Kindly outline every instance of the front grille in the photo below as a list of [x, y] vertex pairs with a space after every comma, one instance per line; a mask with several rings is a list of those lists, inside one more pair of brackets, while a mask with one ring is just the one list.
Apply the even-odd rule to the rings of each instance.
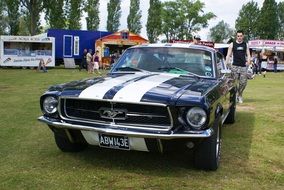
[[74, 98], [60, 98], [60, 112], [62, 117], [68, 120], [84, 121], [88, 122], [104, 124], [121, 125], [131, 128], [156, 129], [166, 130], [170, 129], [172, 125], [171, 120], [171, 115], [169, 110], [166, 106], [162, 105], [146, 103], [137, 103], [139, 104], [129, 103], [115, 102], [99, 100], [90, 100]]

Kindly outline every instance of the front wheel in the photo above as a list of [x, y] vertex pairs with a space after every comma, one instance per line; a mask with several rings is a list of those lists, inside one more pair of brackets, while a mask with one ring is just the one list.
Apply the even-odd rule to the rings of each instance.
[[67, 135], [60, 132], [54, 131], [54, 136], [56, 144], [59, 149], [64, 152], [78, 152], [84, 150], [87, 146], [87, 144], [83, 143], [75, 142], [71, 142], [67, 136]]
[[217, 170], [219, 163], [221, 151], [221, 132], [222, 124], [220, 114], [216, 119], [214, 125], [214, 134], [210, 137], [201, 142], [195, 151], [194, 156], [194, 164], [196, 168], [207, 170]]

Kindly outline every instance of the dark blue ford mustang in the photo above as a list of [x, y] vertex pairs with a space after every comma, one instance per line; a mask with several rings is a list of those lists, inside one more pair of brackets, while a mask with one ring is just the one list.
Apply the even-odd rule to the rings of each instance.
[[169, 150], [174, 145], [175, 149], [185, 148], [194, 150], [194, 165], [199, 168], [209, 170], [216, 170], [219, 164], [221, 144], [221, 127], [224, 122], [233, 123], [235, 119], [236, 99], [236, 83], [224, 64], [223, 56], [215, 50], [207, 47], [185, 44], [149, 44], [134, 47], [127, 49], [119, 60], [112, 68], [107, 76], [89, 79], [51, 86], [40, 98], [40, 104], [44, 116], [37, 118], [48, 125], [53, 132], [57, 146], [63, 151], [79, 151], [84, 149], [88, 144], [108, 148], [127, 150], [150, 151], [157, 151], [161, 152]]

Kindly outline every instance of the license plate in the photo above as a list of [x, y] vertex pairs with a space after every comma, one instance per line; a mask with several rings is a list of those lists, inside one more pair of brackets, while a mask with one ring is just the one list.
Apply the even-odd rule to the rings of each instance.
[[130, 149], [129, 144], [129, 138], [126, 136], [117, 136], [113, 135], [99, 134], [99, 145], [102, 147], [110, 148], [115, 149], [129, 150]]

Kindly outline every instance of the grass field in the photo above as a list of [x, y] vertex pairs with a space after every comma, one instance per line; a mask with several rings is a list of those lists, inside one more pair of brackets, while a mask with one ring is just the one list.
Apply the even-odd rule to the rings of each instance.
[[250, 80], [244, 95], [244, 104], [237, 106], [237, 122], [232, 125], [225, 125], [223, 129], [223, 136], [222, 155], [220, 168], [215, 172], [207, 172], [194, 169], [187, 154], [169, 153], [163, 155], [154, 153], [118, 151], [91, 147], [80, 153], [63, 153], [56, 147], [52, 133], [45, 125], [37, 121], [37, 117], [41, 115], [39, 104], [39, 97], [50, 85], [83, 78], [92, 77], [85, 72], [79, 72], [78, 70], [52, 69], [47, 73], [39, 73], [33, 70], [9, 69], [0, 69], [0, 189], [86, 189], [148, 189], [155, 190], [164, 189], [168, 190], [177, 189], [245, 189], [267, 189], [271, 190], [283, 189], [284, 185], [284, 73], [268, 73], [265, 78], [258, 76], [254, 80]]

